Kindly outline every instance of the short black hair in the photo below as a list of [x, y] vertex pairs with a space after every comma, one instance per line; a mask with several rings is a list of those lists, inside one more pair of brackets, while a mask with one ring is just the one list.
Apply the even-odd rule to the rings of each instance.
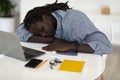
[[68, 7], [70, 6], [67, 5], [68, 1], [65, 3], [57, 3], [58, 0], [56, 0], [54, 3], [45, 5], [46, 6], [41, 6], [33, 8], [34, 9], [29, 10], [25, 17], [23, 21], [24, 25], [24, 27], [28, 30], [29, 30], [32, 23], [35, 23], [39, 21], [42, 21], [42, 15], [51, 15], [52, 12], [58, 10], [65, 10], [66, 11], [68, 9], [72, 9]]

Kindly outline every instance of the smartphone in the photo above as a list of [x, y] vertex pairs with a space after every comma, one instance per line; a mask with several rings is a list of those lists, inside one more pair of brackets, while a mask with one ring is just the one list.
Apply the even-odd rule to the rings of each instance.
[[58, 51], [55, 53], [62, 55], [66, 55], [77, 56], [78, 53], [74, 51], [69, 51], [61, 52], [63, 51]]
[[38, 64], [39, 65], [43, 60], [39, 59], [31, 59], [26, 65], [25, 63], [25, 67], [36, 68]]

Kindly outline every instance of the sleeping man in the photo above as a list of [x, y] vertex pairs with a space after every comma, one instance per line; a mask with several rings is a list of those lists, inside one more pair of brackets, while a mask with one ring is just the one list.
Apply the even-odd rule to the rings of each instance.
[[30, 10], [29, 10], [24, 19], [23, 23], [17, 28], [16, 32], [21, 41], [27, 42], [44, 43], [49, 43], [48, 45], [42, 48], [43, 50], [52, 51], [74, 51], [92, 54], [99, 54], [99, 55], [111, 53], [111, 51], [112, 47], [110, 42], [104, 33], [97, 29], [96, 27], [84, 13], [80, 11], [74, 9], [68, 8], [70, 7], [66, 4], [69, 2], [63, 3], [57, 3], [57, 1], [54, 3], [45, 5], [45, 6], [36, 7]]

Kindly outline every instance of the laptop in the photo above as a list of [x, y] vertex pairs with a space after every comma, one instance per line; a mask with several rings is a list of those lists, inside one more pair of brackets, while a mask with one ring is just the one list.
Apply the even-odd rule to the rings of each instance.
[[6, 32], [0, 31], [0, 54], [3, 54], [10, 57], [15, 58], [19, 60], [25, 61], [28, 60], [32, 59], [38, 56], [40, 56], [46, 53], [41, 51], [40, 51], [29, 48], [22, 46], [21, 45], [19, 40], [16, 34]]

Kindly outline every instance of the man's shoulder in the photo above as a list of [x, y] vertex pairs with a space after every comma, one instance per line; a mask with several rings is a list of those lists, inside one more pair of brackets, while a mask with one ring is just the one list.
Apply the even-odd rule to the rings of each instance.
[[24, 23], [22, 23], [17, 27], [20, 28], [24, 28]]
[[76, 9], [69, 9], [65, 10], [57, 10], [52, 13], [59, 13], [57, 14], [62, 13], [72, 13], [70, 12], [74, 13], [85, 14], [81, 11]]
[[16, 32], [23, 31], [25, 30], [24, 23], [21, 23], [16, 30]]
[[71, 15], [80, 16], [85, 16], [85, 12], [84, 14], [82, 11], [74, 9], [69, 9], [71, 10], [67, 10], [67, 13]]

